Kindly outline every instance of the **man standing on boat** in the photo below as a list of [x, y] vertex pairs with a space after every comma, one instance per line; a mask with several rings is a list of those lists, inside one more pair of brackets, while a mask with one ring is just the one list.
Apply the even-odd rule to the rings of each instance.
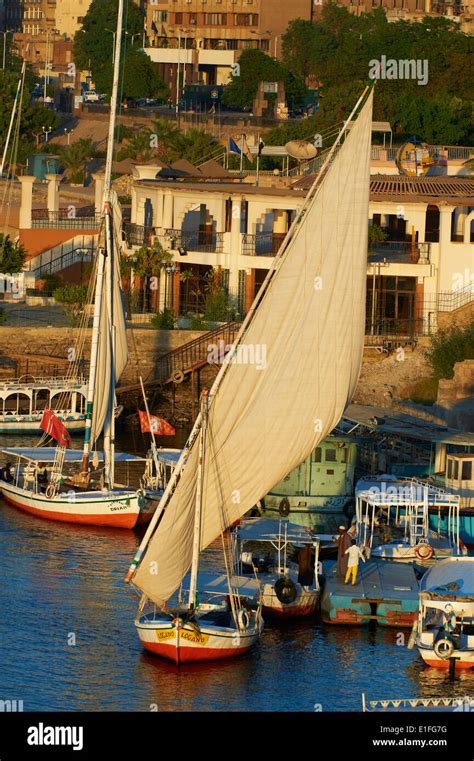
[[357, 579], [358, 567], [360, 559], [365, 563], [365, 559], [364, 556], [354, 540], [353, 539], [351, 546], [347, 549], [345, 554], [348, 556], [348, 566], [345, 578], [345, 585], [349, 582], [350, 577], [352, 574], [352, 585], [355, 585], [357, 583]]
[[341, 525], [339, 528], [339, 535], [337, 539], [338, 543], [338, 574], [342, 579], [345, 576], [348, 565], [348, 559], [346, 555], [346, 552], [351, 545], [352, 539], [348, 533], [346, 527]]

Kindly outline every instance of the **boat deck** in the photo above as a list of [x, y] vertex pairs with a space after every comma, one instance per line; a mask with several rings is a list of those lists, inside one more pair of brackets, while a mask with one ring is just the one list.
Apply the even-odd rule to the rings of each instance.
[[337, 574], [337, 561], [323, 561], [323, 570], [325, 583], [321, 601], [322, 618], [326, 623], [339, 624], [366, 624], [373, 620], [384, 626], [412, 626], [418, 611], [418, 596], [419, 586], [414, 567], [410, 564], [393, 563], [385, 560], [371, 560], [359, 565], [358, 579], [356, 585], [346, 584]]

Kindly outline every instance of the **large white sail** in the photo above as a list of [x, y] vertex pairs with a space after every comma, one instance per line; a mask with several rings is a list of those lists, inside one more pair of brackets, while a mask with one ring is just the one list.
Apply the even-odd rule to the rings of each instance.
[[[315, 195], [311, 197], [275, 265], [275, 272], [230, 364], [209, 404], [202, 498], [203, 502], [201, 549], [207, 547], [227, 527], [239, 518], [304, 459], [338, 422], [354, 393], [360, 370], [364, 339], [372, 105], [372, 92]], [[150, 540], [132, 581], [156, 604], [164, 604], [178, 587], [191, 564], [197, 475], [198, 447], [194, 443], [160, 523]]]
[[126, 330], [126, 318], [120, 281], [120, 252], [119, 247], [121, 243], [121, 211], [115, 192], [111, 190], [111, 207], [113, 211], [114, 244], [112, 252], [108, 252], [108, 256], [113, 257], [113, 276], [114, 300], [112, 321], [109, 312], [107, 281], [110, 277], [110, 266], [106, 265], [105, 272], [106, 287], [102, 290], [98, 361], [95, 382], [91, 441], [95, 442], [100, 435], [107, 417], [110, 397], [114, 394], [111, 359], [113, 341], [114, 371], [114, 382], [117, 382], [126, 366], [128, 358], [128, 352]]

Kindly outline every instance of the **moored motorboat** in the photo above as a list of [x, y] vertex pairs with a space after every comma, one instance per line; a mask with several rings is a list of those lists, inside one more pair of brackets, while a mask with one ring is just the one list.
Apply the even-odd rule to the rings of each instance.
[[309, 531], [301, 527], [282, 520], [258, 519], [247, 520], [235, 529], [234, 536], [235, 547], [234, 551], [239, 575], [250, 574], [260, 580], [263, 612], [264, 617], [289, 618], [301, 617], [314, 614], [318, 604], [320, 589], [318, 576], [319, 568], [319, 539]]
[[[397, 478], [384, 475], [376, 478], [363, 478], [356, 483], [356, 513], [357, 541], [371, 557], [398, 562], [415, 562], [422, 565], [447, 557], [468, 553], [460, 538], [460, 514], [459, 497], [426, 481], [410, 478]], [[437, 531], [430, 525], [430, 516], [440, 516], [443, 512], [447, 515], [447, 520], [443, 529], [439, 522]]]
[[474, 668], [474, 558], [448, 558], [437, 563], [425, 574], [420, 583], [419, 606], [418, 618], [413, 633], [409, 647], [416, 643], [420, 656], [427, 665], [440, 669], [468, 670]]

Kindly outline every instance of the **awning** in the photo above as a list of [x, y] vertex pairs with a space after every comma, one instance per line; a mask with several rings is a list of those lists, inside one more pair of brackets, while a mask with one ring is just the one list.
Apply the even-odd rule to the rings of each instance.
[[[45, 448], [37, 447], [35, 448], [12, 448], [0, 450], [0, 453], [10, 458], [20, 457], [31, 461], [38, 462], [51, 463], [55, 461], [56, 453], [56, 448]], [[115, 453], [115, 462], [145, 462], [146, 458], [136, 455], [124, 453]], [[65, 453], [65, 462], [82, 462], [83, 450], [67, 449]], [[100, 461], [104, 461], [104, 452], [96, 452]]]
[[243, 542], [253, 541], [277, 543], [310, 544], [314, 544], [319, 541], [319, 537], [303, 527], [283, 520], [267, 519], [259, 518], [245, 522], [238, 527], [238, 532]]

